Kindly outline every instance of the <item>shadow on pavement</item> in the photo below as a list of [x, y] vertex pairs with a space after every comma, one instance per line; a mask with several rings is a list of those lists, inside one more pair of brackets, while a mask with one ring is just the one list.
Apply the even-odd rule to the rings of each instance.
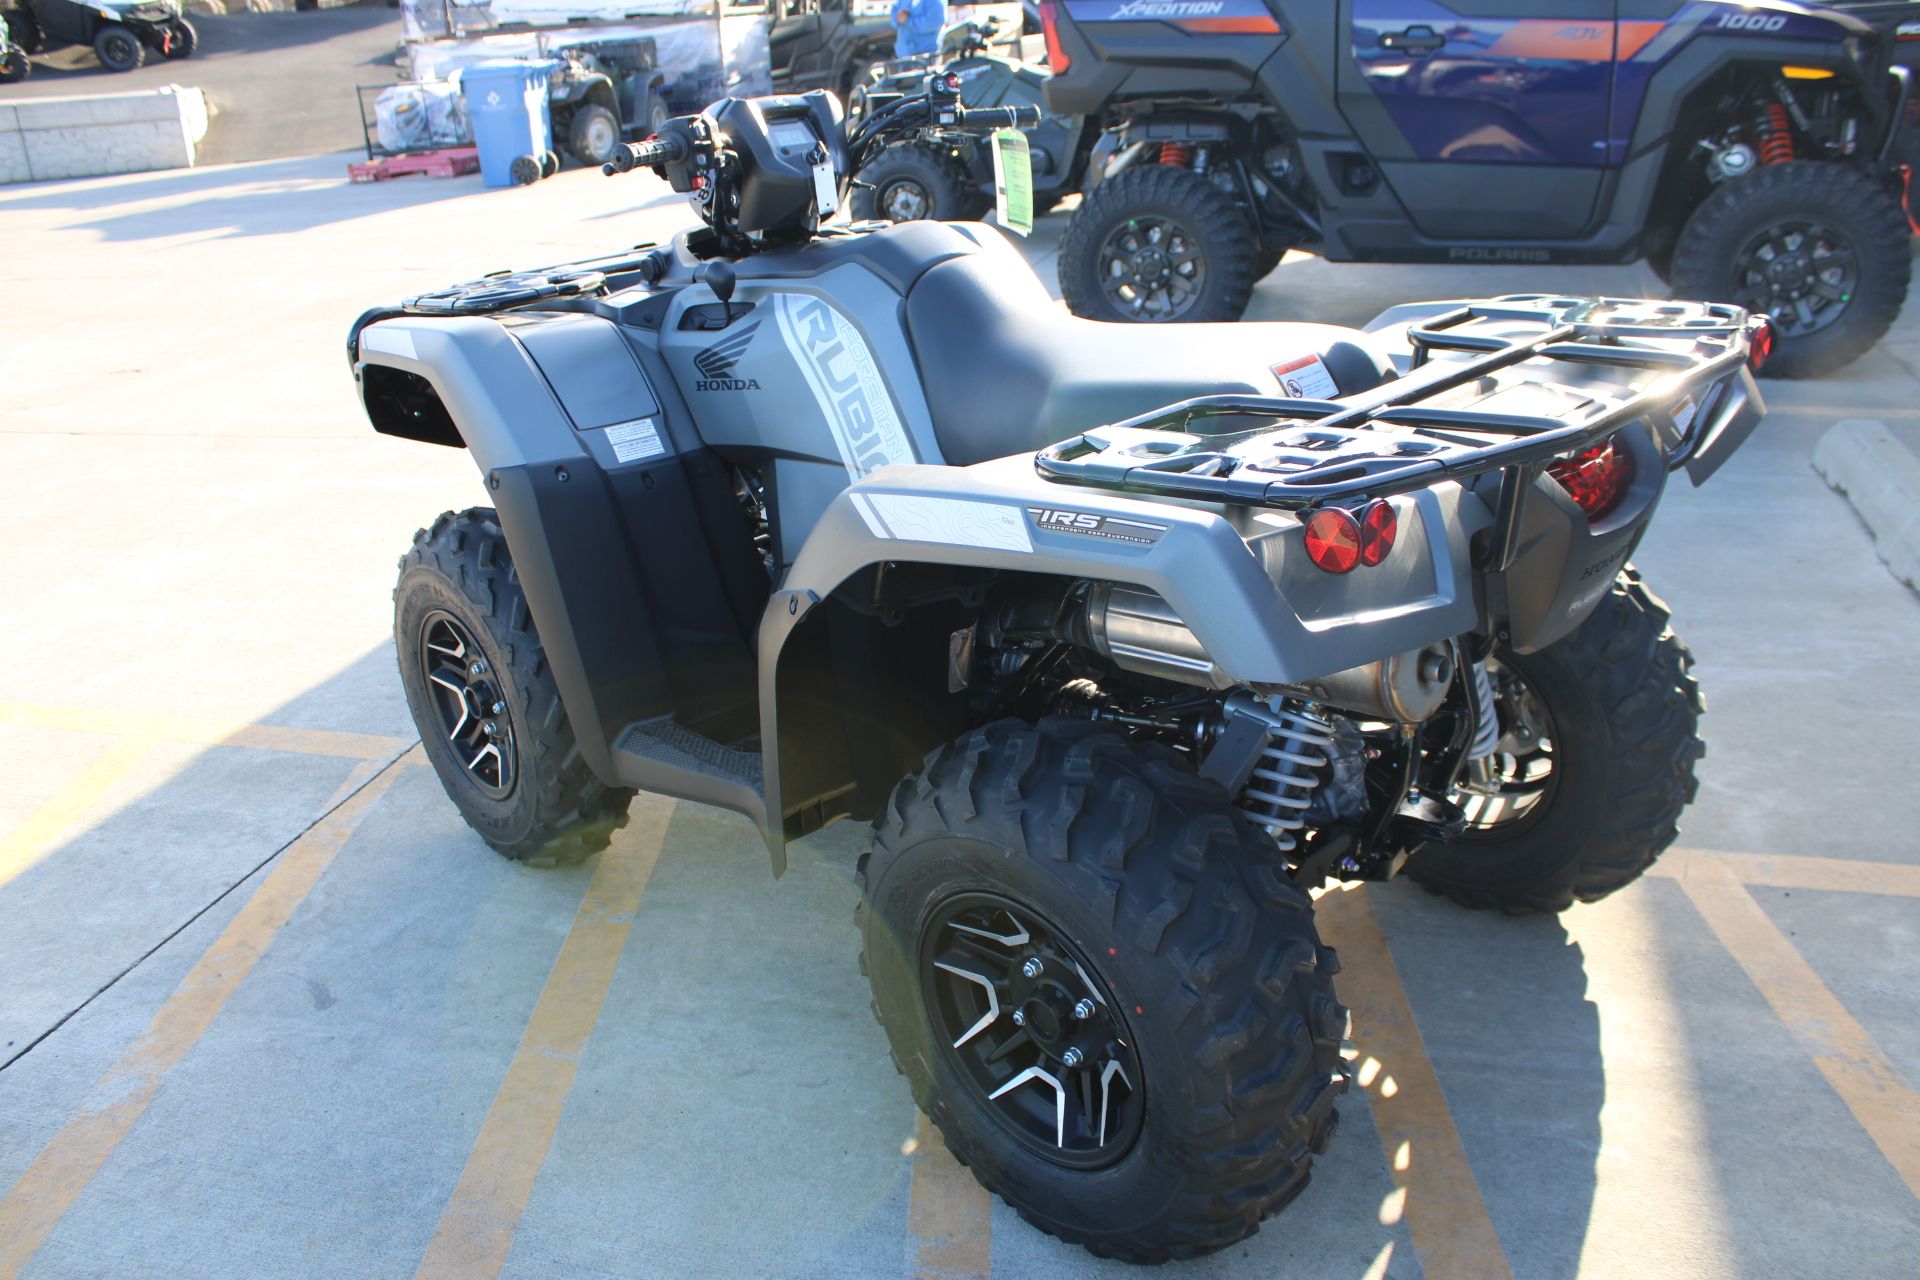
[[[0, 888], [0, 972], [8, 975], [0, 1024], [0, 1063], [5, 1063], [102, 992], [236, 886], [325, 812], [330, 797], [367, 756], [317, 754], [237, 745], [201, 746], [162, 739], [101, 798], [122, 801], [106, 818], [61, 840]], [[306, 728], [346, 726], [393, 719], [368, 710], [399, 697], [391, 647], [384, 644], [261, 719], [261, 724]], [[51, 733], [29, 726], [13, 732]], [[139, 732], [136, 715], [127, 734]]]
[[[1508, 917], [1467, 911], [1402, 881], [1374, 894], [1375, 905], [1479, 1187], [1517, 1277], [1571, 1277], [1577, 1275], [1595, 1195], [1606, 1087], [1598, 1008], [1590, 998], [1586, 955], [1558, 916]], [[1361, 960], [1345, 956], [1349, 969]]]

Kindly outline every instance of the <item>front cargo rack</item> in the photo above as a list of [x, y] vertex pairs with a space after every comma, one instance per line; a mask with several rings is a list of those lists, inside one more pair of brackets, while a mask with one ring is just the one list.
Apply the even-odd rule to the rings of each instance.
[[[1674, 416], [1682, 404], [1699, 405], [1707, 390], [1748, 364], [1750, 343], [1767, 321], [1730, 305], [1525, 294], [1467, 303], [1406, 330], [1413, 357], [1407, 371], [1371, 390], [1333, 400], [1219, 395], [1194, 398], [1076, 436], [1037, 453], [1035, 467], [1046, 480], [1150, 495], [1299, 510], [1360, 497], [1380, 497], [1506, 469], [1503, 515], [1516, 519], [1519, 495], [1538, 469], [1557, 458], [1595, 445], [1628, 423], [1654, 415], [1691, 445], [1695, 437]], [[1534, 398], [1556, 401], [1566, 410], [1557, 414], [1492, 412], [1433, 403], [1481, 391], [1481, 403], [1500, 398], [1498, 374], [1535, 361], [1587, 366], [1666, 374], [1636, 388], [1586, 379], [1575, 389], [1559, 387], [1550, 377], [1510, 379]], [[1516, 338], [1483, 330], [1517, 324], [1536, 330]]]

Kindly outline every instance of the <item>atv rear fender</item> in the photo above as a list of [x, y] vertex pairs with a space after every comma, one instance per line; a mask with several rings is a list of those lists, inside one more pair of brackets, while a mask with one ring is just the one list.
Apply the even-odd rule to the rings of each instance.
[[[806, 699], [810, 684], [782, 661], [789, 642], [822, 604], [871, 565], [939, 565], [1133, 585], [1157, 593], [1185, 623], [1213, 663], [1213, 685], [1298, 683], [1472, 631], [1480, 624], [1468, 548], [1473, 535], [1493, 522], [1487, 505], [1458, 484], [1444, 483], [1395, 498], [1401, 533], [1385, 565], [1337, 577], [1313, 567], [1304, 553], [1302, 524], [1291, 513], [1153, 501], [1042, 480], [1026, 454], [966, 467], [890, 467], [853, 484], [828, 508], [765, 610], [758, 637], [761, 727], [769, 813], [792, 809], [791, 779], [825, 743]], [[859, 754], [861, 726], [848, 720], [849, 751]], [[894, 736], [911, 726], [883, 725], [876, 732]], [[944, 675], [945, 643], [937, 651]]]

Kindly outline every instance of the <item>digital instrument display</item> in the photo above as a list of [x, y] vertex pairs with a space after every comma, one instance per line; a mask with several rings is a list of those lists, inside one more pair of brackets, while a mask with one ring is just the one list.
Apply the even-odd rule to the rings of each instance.
[[769, 134], [776, 148], [784, 153], [811, 149], [817, 143], [817, 137], [809, 124], [801, 119], [775, 120], [769, 124]]

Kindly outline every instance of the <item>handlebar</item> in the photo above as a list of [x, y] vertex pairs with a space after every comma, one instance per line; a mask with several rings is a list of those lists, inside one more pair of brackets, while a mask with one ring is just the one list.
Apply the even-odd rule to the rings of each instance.
[[666, 137], [656, 137], [637, 143], [623, 143], [616, 146], [612, 159], [602, 165], [603, 175], [610, 176], [628, 172], [637, 167], [647, 167], [679, 161], [687, 158], [688, 146], [684, 138], [671, 134]]

